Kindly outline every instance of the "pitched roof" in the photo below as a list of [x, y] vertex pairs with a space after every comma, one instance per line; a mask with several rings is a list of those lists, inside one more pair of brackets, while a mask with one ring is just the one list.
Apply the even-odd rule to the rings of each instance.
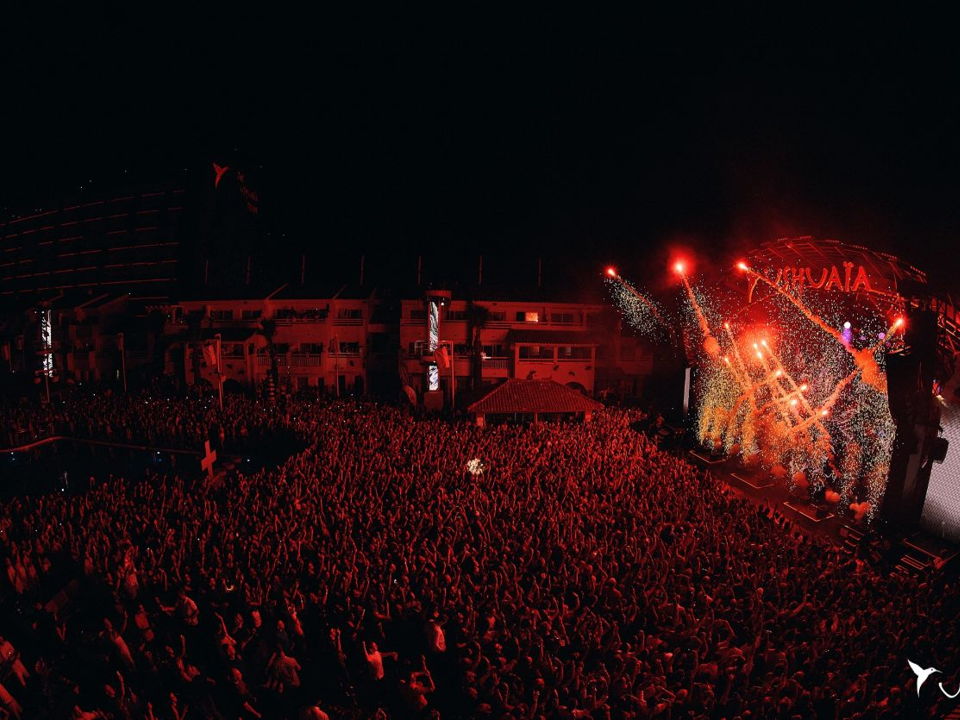
[[551, 380], [533, 380], [511, 379], [495, 388], [467, 408], [469, 412], [477, 414], [547, 413], [581, 412], [599, 410], [603, 405], [577, 391]]

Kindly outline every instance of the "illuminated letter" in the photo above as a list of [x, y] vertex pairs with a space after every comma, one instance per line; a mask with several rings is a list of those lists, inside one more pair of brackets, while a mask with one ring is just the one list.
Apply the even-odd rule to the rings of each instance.
[[812, 288], [817, 289], [822, 288], [827, 279], [828, 272], [827, 272], [826, 268], [822, 268], [820, 278], [818, 282], [813, 282], [811, 270], [809, 267], [806, 270], [807, 282]]
[[802, 287], [804, 279], [804, 270], [802, 267], [798, 267], [793, 270], [792, 280], [796, 290]]
[[862, 286], [868, 293], [871, 289], [867, 274], [863, 266], [859, 266], [851, 291], [856, 292]]
[[846, 261], [843, 263], [845, 270], [844, 290], [848, 292], [850, 291], [850, 286], [851, 272], [853, 267], [853, 263], [849, 261]]
[[825, 290], [830, 290], [834, 285], [842, 290], [843, 284], [836, 266], [831, 266], [829, 277], [825, 286]]

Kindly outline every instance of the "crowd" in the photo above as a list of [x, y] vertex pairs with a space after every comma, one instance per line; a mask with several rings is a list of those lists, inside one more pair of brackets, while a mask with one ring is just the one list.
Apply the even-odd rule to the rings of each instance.
[[939, 716], [949, 705], [930, 681], [919, 696], [906, 659], [943, 670], [937, 678], [953, 693], [960, 661], [956, 582], [946, 572], [921, 581], [892, 576], [858, 557], [800, 533], [777, 513], [735, 496], [717, 479], [662, 449], [635, 428], [636, 412], [605, 409], [590, 424], [475, 425], [413, 416], [408, 411], [354, 401], [289, 401], [281, 409], [232, 397], [223, 411], [202, 400], [167, 400], [160, 406], [113, 397], [95, 412], [63, 409], [59, 419], [93, 433], [199, 442], [216, 426], [229, 440], [257, 428], [281, 427], [300, 436], [306, 447], [278, 466], [212, 484], [192, 476], [98, 477], [83, 494], [56, 493], [7, 501], [0, 510], [3, 610], [0, 616], [0, 718], [199, 720], [203, 718], [497, 718], [525, 720], [544, 718], [885, 718]]
[[205, 395], [177, 396], [165, 391], [156, 391], [133, 395], [117, 394], [108, 390], [103, 392], [70, 392], [48, 404], [37, 406], [24, 400], [0, 403], [0, 447], [11, 448], [27, 445], [41, 439], [56, 436], [72, 438], [92, 439], [176, 449], [194, 449], [205, 440], [236, 445], [269, 437], [278, 430], [276, 414], [263, 413], [264, 406], [243, 396], [230, 396], [229, 407], [221, 411], [216, 398]]

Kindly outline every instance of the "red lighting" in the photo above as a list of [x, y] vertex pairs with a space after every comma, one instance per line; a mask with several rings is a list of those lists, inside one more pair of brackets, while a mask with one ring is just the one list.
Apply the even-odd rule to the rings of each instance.
[[790, 405], [793, 406], [797, 405], [798, 402], [796, 398], [795, 398], [790, 401]]
[[802, 384], [799, 389], [800, 389], [801, 392], [806, 392], [808, 388], [807, 384]]
[[827, 416], [829, 413], [830, 412], [826, 409], [822, 409], [820, 412], [821, 416]]
[[684, 274], [686, 270], [686, 264], [682, 261], [677, 261], [673, 267], [675, 271], [679, 274]]
[[606, 273], [609, 277], [613, 278], [617, 277], [618, 272], [617, 274], [616, 268], [615, 268], [611, 266], [606, 269]]
[[893, 326], [895, 328], [899, 328], [903, 326], [904, 324], [904, 319], [901, 317], [899, 317], [894, 321]]
[[736, 265], [737, 268], [742, 271], [746, 271], [750, 269], [746, 262], [742, 261], [738, 261]]

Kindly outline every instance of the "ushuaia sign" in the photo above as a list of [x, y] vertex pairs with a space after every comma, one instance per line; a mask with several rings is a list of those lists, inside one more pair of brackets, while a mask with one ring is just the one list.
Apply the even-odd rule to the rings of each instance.
[[872, 291], [868, 275], [864, 267], [851, 262], [843, 262], [841, 267], [833, 265], [815, 270], [810, 267], [797, 267], [787, 266], [777, 271], [775, 283], [782, 287], [808, 287], [814, 289], [832, 290], [846, 292]]
[[[777, 269], [772, 279], [769, 273], [765, 273], [766, 277], [770, 278], [775, 286], [786, 291], [797, 292], [807, 288], [820, 291], [838, 293], [857, 293], [862, 292], [888, 295], [884, 290], [873, 287], [865, 267], [845, 260], [842, 264], [815, 268], [807, 266], [786, 266]], [[748, 301], [752, 302], [754, 291], [760, 278], [755, 276], [749, 282]]]

